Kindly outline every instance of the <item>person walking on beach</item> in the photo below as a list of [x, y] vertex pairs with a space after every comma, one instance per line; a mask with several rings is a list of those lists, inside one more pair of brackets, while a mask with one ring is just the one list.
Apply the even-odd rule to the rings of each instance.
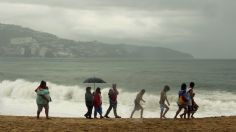
[[112, 88], [110, 89], [108, 94], [109, 98], [109, 104], [110, 104], [108, 109], [107, 110], [106, 115], [105, 113], [104, 117], [109, 118], [111, 117], [108, 116], [112, 108], [113, 108], [113, 110], [115, 118], [121, 118], [121, 117], [117, 115], [117, 97], [119, 93], [116, 87], [116, 84], [112, 84]]
[[135, 111], [137, 111], [141, 109], [141, 118], [143, 118], [143, 110], [144, 110], [140, 103], [141, 103], [142, 100], [145, 104], [145, 100], [143, 100], [143, 96], [145, 92], [145, 91], [143, 88], [137, 95], [135, 101], [134, 100], [135, 105], [134, 109], [131, 114], [130, 118], [132, 118]]
[[93, 119], [91, 118], [93, 106], [93, 94], [91, 92], [91, 87], [87, 87], [86, 89], [85, 98], [85, 103], [87, 108], [87, 112], [84, 116], [89, 119]]
[[179, 92], [179, 97], [177, 103], [179, 108], [178, 109], [176, 113], [174, 118], [176, 119], [181, 110], [184, 109], [184, 113], [180, 115], [181, 119], [188, 111], [187, 108], [188, 100], [189, 102], [189, 97], [186, 91], [187, 86], [184, 82], [181, 86], [181, 90]]
[[101, 119], [102, 117], [103, 119], [102, 112], [102, 102], [101, 89], [98, 87], [95, 92], [94, 95], [93, 103], [94, 107], [94, 118], [97, 118], [97, 113], [99, 113]]
[[49, 103], [51, 100], [51, 99], [48, 88], [45, 81], [42, 80], [39, 86], [35, 91], [37, 94], [36, 102], [38, 107], [37, 114], [37, 119], [39, 119], [40, 114], [43, 108], [45, 109], [46, 119], [49, 119]]
[[180, 115], [186, 117], [186, 114], [187, 114], [187, 118], [189, 119], [191, 114], [191, 118], [194, 118], [194, 116], [193, 116], [196, 111], [197, 111], [198, 107], [198, 106], [194, 100], [195, 92], [194, 94], [193, 89], [195, 85], [195, 83], [194, 82], [190, 82], [189, 87], [187, 90], [187, 93], [189, 97], [189, 100], [187, 104], [187, 109], [188, 109], [187, 113], [183, 113], [183, 114]]
[[195, 93], [193, 93], [193, 99], [192, 100], [193, 106], [192, 111], [193, 109], [192, 113], [191, 118], [195, 118], [193, 115], [195, 114], [199, 107], [197, 103], [196, 103], [194, 99], [195, 95]]
[[188, 117], [189, 119], [191, 114], [191, 118], [194, 118], [194, 116], [193, 116], [196, 111], [197, 111], [198, 107], [198, 106], [194, 100], [194, 98], [195, 94], [193, 90], [195, 85], [195, 83], [194, 82], [190, 82], [189, 87], [187, 90], [188, 96], [189, 94], [190, 99], [188, 103]]
[[[170, 106], [169, 102], [167, 98], [166, 91], [167, 93], [170, 89], [171, 88], [167, 85], [165, 86], [164, 87], [164, 88], [161, 92], [160, 97], [160, 101], [159, 102], [161, 111], [160, 114], [160, 118], [163, 119], [163, 118], [166, 119], [165, 115], [168, 111], [169, 109], [168, 105], [169, 107]], [[165, 101], [167, 102], [168, 106], [164, 103], [166, 102]], [[165, 108], [165, 112], [164, 110]]]

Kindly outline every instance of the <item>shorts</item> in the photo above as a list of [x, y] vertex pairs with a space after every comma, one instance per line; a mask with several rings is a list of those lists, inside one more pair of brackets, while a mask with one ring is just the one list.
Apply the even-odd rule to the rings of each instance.
[[188, 105], [188, 111], [189, 113], [193, 112], [193, 108], [192, 105]]
[[47, 109], [49, 108], [49, 104], [37, 104], [38, 108], [38, 111], [42, 111], [43, 107], [45, 109]]
[[135, 101], [135, 108], [133, 109], [138, 110], [143, 109], [143, 108], [140, 103], [139, 103]]
[[161, 111], [164, 111], [165, 108], [169, 108], [168, 107], [164, 102], [164, 104], [160, 104], [160, 107]]
[[188, 105], [186, 104], [179, 104], [177, 103], [179, 108], [182, 109], [182, 108], [187, 109]]

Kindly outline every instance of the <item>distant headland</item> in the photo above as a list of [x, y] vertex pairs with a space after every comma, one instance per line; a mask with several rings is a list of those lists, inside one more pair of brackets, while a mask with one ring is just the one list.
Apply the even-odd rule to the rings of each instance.
[[0, 57], [31, 57], [54, 58], [68, 58], [91, 57], [99, 57], [132, 58], [148, 58], [165, 60], [186, 59], [195, 59], [192, 55], [185, 53], [166, 48], [158, 47], [144, 46], [140, 46], [121, 44], [110, 44], [104, 43], [97, 41], [85, 42], [59, 38], [55, 35], [47, 33], [37, 31], [27, 28], [16, 25], [0, 24]]

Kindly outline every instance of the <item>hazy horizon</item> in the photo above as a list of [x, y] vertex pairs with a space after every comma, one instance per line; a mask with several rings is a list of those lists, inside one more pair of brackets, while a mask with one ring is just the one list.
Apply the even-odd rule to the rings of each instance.
[[36, 0], [0, 0], [0, 23], [20, 25], [26, 27], [36, 30], [51, 33], [57, 35], [58, 37], [81, 41], [92, 41], [97, 40], [105, 43], [116, 44], [127, 44], [163, 47], [172, 49], [188, 53], [192, 55], [196, 58], [207, 59], [207, 58], [216, 59], [236, 59], [236, 55], [235, 51], [236, 47], [235, 43], [236, 39], [234, 35], [236, 32], [235, 25], [236, 17], [235, 10], [236, 1], [232, 0], [220, 1], [222, 0], [198, 0], [200, 1], [188, 0], [175, 1], [167, 0], [152, 0], [142, 1], [122, 0], [118, 1], [112, 0], [104, 0], [99, 2], [95, 0], [86, 1], [78, 0], [70, 0], [66, 1], [58, 0], [57, 1], [53, 0], [44, 1]]

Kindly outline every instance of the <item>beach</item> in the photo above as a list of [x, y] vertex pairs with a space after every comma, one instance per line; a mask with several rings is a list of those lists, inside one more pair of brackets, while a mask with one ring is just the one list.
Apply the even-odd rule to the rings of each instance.
[[158, 118], [150, 118], [138, 119], [140, 118], [130, 119], [126, 118], [122, 119], [95, 119], [73, 118], [65, 118], [51, 117], [48, 121], [43, 117], [36, 119], [36, 117], [18, 116], [0, 116], [0, 131], [21, 131], [19, 132], [26, 131], [39, 132], [44, 131], [51, 132], [68, 131], [66, 132], [85, 131], [94, 132], [98, 131], [103, 132], [108, 131], [117, 132], [134, 131], [132, 132], [141, 131], [148, 131], [152, 132], [155, 131], [178, 132], [187, 132], [192, 131], [199, 132], [197, 131], [212, 132], [210, 131], [218, 132], [223, 132], [221, 131], [230, 132], [236, 131], [236, 116], [224, 117], [212, 117], [193, 119], [171, 119], [161, 120]]
[[[11, 131], [81, 131], [113, 131], [168, 131], [172, 132], [185, 131], [236, 131], [236, 128], [232, 125], [236, 124], [236, 98], [235, 81], [236, 61], [216, 60], [207, 61], [203, 60], [185, 61], [152, 61], [132, 60], [128, 61], [124, 60], [68, 60], [64, 59], [60, 60], [52, 59], [44, 60], [46, 59], [12, 59], [0, 59], [0, 65], [1, 69], [0, 78], [0, 115], [0, 132]], [[121, 119], [104, 119], [88, 120], [83, 117], [87, 110], [85, 103], [85, 90], [87, 86], [92, 86], [93, 90], [93, 84], [84, 84], [83, 81], [91, 76], [91, 71], [96, 71], [96, 76], [103, 79], [108, 83], [102, 84], [96, 84], [96, 87], [101, 87], [103, 114], [104, 115], [109, 105], [108, 93], [113, 83], [116, 83], [119, 93], [117, 111], [119, 116], [124, 117]], [[172, 119], [162, 120], [158, 119], [160, 112], [159, 103], [160, 93], [164, 85], [169, 85], [171, 89], [167, 94], [170, 105], [170, 109], [166, 115], [167, 118], [173, 118], [178, 108], [176, 101], [178, 100], [178, 93], [182, 82], [188, 83], [193, 80], [196, 84], [195, 91], [195, 100], [200, 107], [194, 116], [198, 119], [190, 120]], [[49, 114], [52, 120], [46, 120], [44, 117], [39, 120], [35, 118], [37, 109], [35, 89], [38, 87], [42, 78], [46, 81], [49, 88], [51, 98]], [[140, 111], [135, 113], [135, 119], [128, 119], [134, 107], [134, 101], [137, 94], [144, 87], [146, 91], [143, 98], [146, 102], [141, 104], [145, 108], [144, 115], [145, 119], [138, 119], [140, 116]], [[113, 110], [109, 116], [113, 117]], [[45, 116], [43, 111], [41, 116]], [[221, 67], [224, 63], [224, 68]]]

